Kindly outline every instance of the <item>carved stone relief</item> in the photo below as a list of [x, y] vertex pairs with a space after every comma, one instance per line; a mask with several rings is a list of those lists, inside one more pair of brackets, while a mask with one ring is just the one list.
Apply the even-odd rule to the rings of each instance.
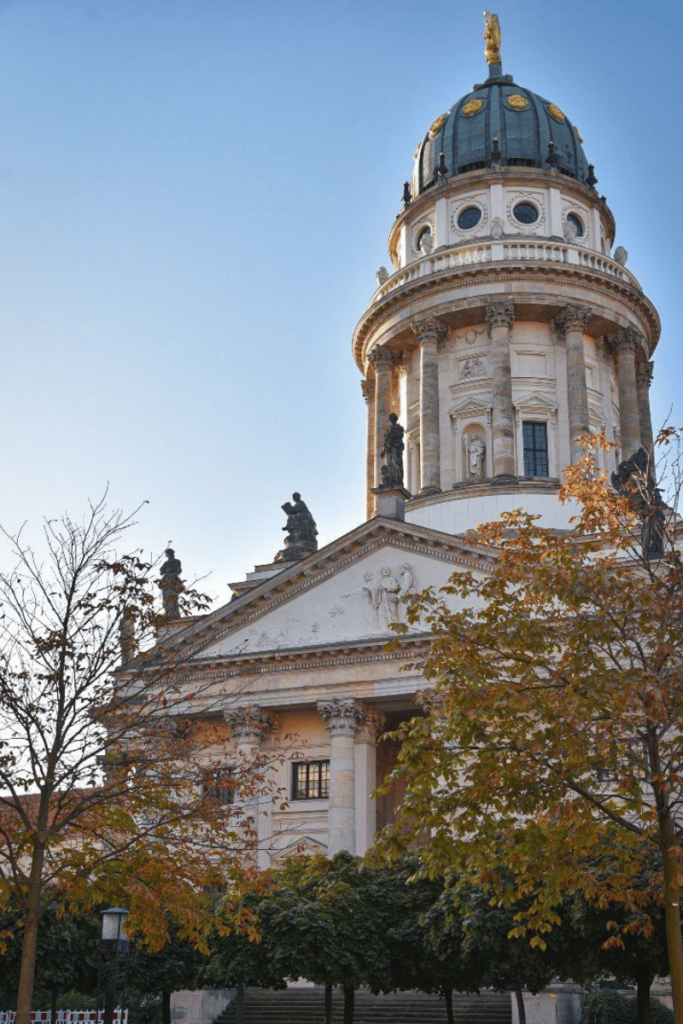
[[386, 566], [381, 569], [379, 579], [370, 570], [365, 573], [361, 584], [343, 597], [359, 601], [363, 609], [365, 620], [372, 629], [387, 629], [391, 623], [405, 621], [405, 596], [415, 589], [415, 580], [410, 564], [405, 563], [396, 569]]
[[469, 346], [474, 345], [478, 339], [481, 341], [486, 339], [487, 333], [484, 328], [471, 328], [452, 334], [452, 339], [455, 344], [462, 341]]
[[473, 355], [458, 361], [458, 379], [462, 381], [483, 377], [488, 375], [486, 362], [484, 358], [478, 355]]

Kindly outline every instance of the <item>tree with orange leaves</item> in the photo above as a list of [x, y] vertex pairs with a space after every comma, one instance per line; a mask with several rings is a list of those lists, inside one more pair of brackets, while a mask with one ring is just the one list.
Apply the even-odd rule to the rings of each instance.
[[[163, 947], [171, 923], [180, 938], [203, 947], [212, 921], [212, 891], [243, 875], [244, 855], [250, 848], [249, 799], [262, 777], [258, 761], [232, 764], [230, 775], [216, 784], [220, 763], [209, 756], [212, 738], [188, 725], [187, 707], [200, 698], [205, 715], [220, 700], [194, 678], [190, 663], [164, 642], [170, 623], [158, 611], [153, 567], [135, 555], [123, 556], [118, 552], [133, 521], [97, 503], [80, 522], [68, 517], [44, 521], [44, 551], [38, 556], [20, 534], [10, 538], [17, 568], [0, 575], [0, 904], [20, 907], [22, 956], [17, 1005], [19, 1024], [27, 1024], [31, 1007], [38, 928], [48, 906], [77, 909], [105, 903], [124, 904], [129, 910], [127, 930], [153, 949]], [[181, 596], [185, 613], [205, 607], [202, 596], [188, 589]]]
[[[560, 498], [577, 506], [570, 533], [541, 528], [535, 517], [519, 511], [469, 533], [469, 541], [496, 562], [490, 575], [458, 571], [442, 591], [426, 590], [414, 596], [406, 625], [396, 629], [430, 633], [429, 651], [421, 666], [429, 687], [422, 696], [425, 714], [401, 728], [402, 747], [396, 774], [405, 782], [406, 794], [397, 823], [389, 829], [388, 842], [398, 851], [419, 836], [426, 868], [434, 873], [456, 868], [490, 887], [493, 899], [505, 903], [526, 898], [511, 935], [531, 934], [531, 944], [543, 946], [543, 935], [554, 925], [562, 893], [580, 892], [599, 905], [623, 903], [636, 920], [654, 893], [663, 901], [676, 1022], [683, 1024], [683, 956], [680, 911], [680, 862], [683, 833], [683, 570], [675, 496], [663, 506], [645, 458], [621, 467], [611, 486], [599, 470], [594, 448], [568, 472]], [[641, 875], [654, 850], [658, 869], [645, 887]], [[670, 443], [674, 432], [668, 431], [658, 443]]]

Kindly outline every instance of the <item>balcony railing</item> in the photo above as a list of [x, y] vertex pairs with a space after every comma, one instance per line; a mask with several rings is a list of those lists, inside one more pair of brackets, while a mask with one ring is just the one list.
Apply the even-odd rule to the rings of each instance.
[[640, 286], [636, 278], [622, 266], [611, 258], [575, 245], [545, 241], [510, 241], [502, 240], [450, 247], [438, 250], [409, 264], [395, 273], [375, 291], [369, 302], [370, 307], [384, 298], [393, 291], [413, 281], [444, 271], [491, 263], [515, 261], [532, 261], [583, 267], [611, 276], [640, 290]]

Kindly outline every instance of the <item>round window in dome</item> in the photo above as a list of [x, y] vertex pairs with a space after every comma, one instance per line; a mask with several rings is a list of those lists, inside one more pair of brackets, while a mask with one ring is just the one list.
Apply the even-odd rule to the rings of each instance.
[[533, 204], [526, 202], [520, 202], [515, 205], [513, 209], [513, 214], [516, 220], [520, 223], [529, 225], [535, 223], [539, 217], [539, 211]]
[[457, 227], [462, 230], [469, 230], [477, 226], [481, 220], [482, 216], [481, 208], [474, 206], [469, 206], [461, 210], [457, 218]]
[[584, 234], [584, 226], [581, 220], [577, 215], [573, 213], [569, 213], [566, 219], [567, 223], [572, 225], [575, 228], [577, 237], [582, 237]]

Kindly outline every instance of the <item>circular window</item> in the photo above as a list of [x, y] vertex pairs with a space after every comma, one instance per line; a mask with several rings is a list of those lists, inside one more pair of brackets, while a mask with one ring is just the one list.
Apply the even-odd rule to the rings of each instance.
[[584, 228], [583, 224], [581, 220], [577, 215], [573, 213], [569, 213], [566, 219], [567, 223], [571, 224], [575, 228], [577, 237], [582, 237], [584, 234]]
[[457, 219], [457, 227], [462, 230], [468, 230], [473, 228], [481, 221], [482, 213], [478, 207], [472, 206], [468, 206], [459, 212]]
[[533, 224], [539, 219], [539, 211], [535, 206], [527, 202], [519, 202], [513, 209], [513, 214], [516, 220], [523, 224]]

